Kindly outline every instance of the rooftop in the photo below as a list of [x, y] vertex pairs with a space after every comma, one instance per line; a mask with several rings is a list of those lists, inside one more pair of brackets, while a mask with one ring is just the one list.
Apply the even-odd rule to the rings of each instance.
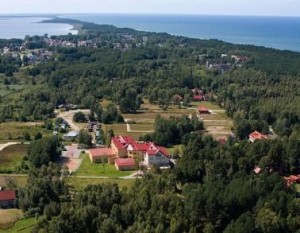
[[16, 191], [14, 190], [2, 190], [4, 191], [0, 191], [0, 201], [4, 201], [17, 199], [16, 198]]

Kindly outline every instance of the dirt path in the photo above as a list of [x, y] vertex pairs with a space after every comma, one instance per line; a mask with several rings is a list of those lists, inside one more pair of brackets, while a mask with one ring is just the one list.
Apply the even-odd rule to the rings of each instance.
[[127, 122], [131, 119], [124, 119], [125, 123], [126, 121], [127, 132], [140, 133], [152, 133], [155, 131], [150, 131], [144, 130], [146, 131], [140, 130], [132, 130], [129, 123]]
[[73, 110], [61, 112], [57, 112], [57, 117], [63, 118], [70, 126], [72, 130], [79, 131], [80, 129], [80, 127], [73, 122], [73, 117], [76, 112], [83, 112], [85, 114], [89, 114], [90, 112], [90, 110], [86, 109], [80, 109], [76, 110]]
[[9, 143], [1, 144], [0, 145], [0, 151], [1, 151], [5, 148], [12, 145], [20, 144], [20, 142], [7, 142]]

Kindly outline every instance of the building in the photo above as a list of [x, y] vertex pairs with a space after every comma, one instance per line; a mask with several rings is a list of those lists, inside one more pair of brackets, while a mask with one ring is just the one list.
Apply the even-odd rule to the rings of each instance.
[[300, 183], [300, 174], [298, 175], [291, 175], [288, 177], [284, 177], [285, 184], [288, 188], [289, 187], [293, 184], [296, 183]]
[[197, 108], [199, 114], [210, 114], [210, 113], [209, 109], [204, 106], [199, 106], [198, 109]]
[[149, 167], [149, 166], [154, 165], [161, 167], [169, 167], [170, 165], [170, 157], [169, 153], [165, 147], [157, 146], [153, 143], [151, 143], [145, 154], [144, 160], [144, 164]]
[[252, 142], [256, 141], [257, 140], [268, 139], [268, 136], [264, 134], [257, 131], [255, 131], [249, 134], [249, 141]]
[[0, 208], [14, 208], [16, 205], [16, 191], [14, 190], [2, 190], [4, 191], [0, 191]]
[[127, 149], [128, 155], [128, 157], [136, 159], [138, 158], [142, 160], [143, 160], [145, 154], [150, 145], [150, 143], [140, 142], [136, 142], [128, 145]]
[[128, 136], [116, 136], [112, 138], [111, 143], [111, 148], [113, 151], [117, 156], [117, 157], [126, 158], [128, 155], [127, 151], [127, 147], [131, 144], [135, 143], [135, 141], [132, 137]]
[[132, 158], [118, 158], [116, 159], [115, 160], [115, 165], [118, 170], [123, 171], [135, 170], [136, 168], [136, 161]]
[[90, 158], [91, 162], [96, 163], [109, 162], [107, 163], [113, 164], [116, 157], [116, 153], [110, 148], [92, 148], [94, 149], [90, 149], [88, 153]]
[[78, 132], [76, 131], [72, 131], [68, 132], [68, 133], [63, 135], [63, 140], [75, 140], [78, 136]]

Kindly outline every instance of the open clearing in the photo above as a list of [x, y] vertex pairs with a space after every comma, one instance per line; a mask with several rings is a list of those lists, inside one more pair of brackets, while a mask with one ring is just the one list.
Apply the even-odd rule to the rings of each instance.
[[70, 126], [72, 130], [78, 131], [86, 126], [86, 124], [81, 124], [73, 122], [73, 117], [76, 112], [82, 112], [87, 115], [90, 113], [90, 110], [86, 109], [79, 109], [77, 110], [61, 111], [57, 111], [57, 117], [63, 118]]
[[9, 232], [14, 233], [18, 232], [19, 233], [30, 233], [35, 224], [37, 224], [37, 219], [35, 218], [29, 218], [25, 219], [21, 219], [16, 222], [13, 223], [12, 227], [9, 228], [4, 230], [0, 228], [0, 233]]
[[104, 125], [104, 131], [111, 129], [114, 131], [115, 135], [129, 135], [136, 139], [139, 139], [139, 137], [147, 133], [151, 133], [154, 129], [154, 124], [155, 118], [158, 114], [167, 119], [172, 116], [179, 117], [183, 115], [191, 116], [191, 115], [196, 113], [197, 107], [201, 105], [206, 107], [213, 113], [201, 115], [201, 119], [203, 120], [205, 128], [207, 133], [211, 134], [215, 139], [226, 138], [231, 134], [231, 130], [233, 123], [231, 119], [226, 115], [225, 110], [221, 108], [217, 105], [210, 102], [192, 102], [190, 107], [186, 108], [180, 108], [177, 106], [169, 106], [167, 110], [160, 109], [158, 105], [154, 105], [150, 104], [146, 99], [139, 110], [133, 114], [121, 114], [124, 118], [129, 124], [129, 128], [126, 123], [124, 124], [110, 124]]
[[18, 187], [24, 187], [26, 184], [28, 179], [26, 175], [8, 174], [4, 175], [5, 174], [0, 174], [0, 186], [3, 187], [7, 187], [11, 185]]
[[90, 185], [94, 185], [108, 183], [116, 183], [121, 188], [129, 188], [134, 184], [135, 180], [136, 179], [119, 179], [115, 178], [99, 179], [87, 179], [79, 178], [75, 176], [76, 177], [70, 177], [66, 179], [66, 182], [75, 189], [77, 190], [81, 190], [85, 188], [86, 186]]
[[0, 141], [5, 141], [3, 142], [14, 140], [22, 140], [23, 138], [23, 134], [28, 132], [31, 138], [32, 140], [39, 131], [44, 137], [47, 136], [52, 135], [52, 131], [46, 129], [42, 127], [44, 123], [42, 122], [7, 122], [5, 123], [0, 123]]
[[133, 171], [118, 171], [114, 165], [106, 163], [92, 163], [89, 158], [87, 154], [81, 155], [83, 159], [81, 165], [75, 175], [78, 176], [105, 176], [111, 178], [115, 178], [125, 176], [127, 176], [133, 173]]
[[20, 166], [23, 158], [27, 153], [27, 149], [28, 145], [22, 144], [14, 144], [16, 145], [11, 145], [7, 147], [0, 151], [0, 171], [4, 170], [6, 171], [15, 172], [18, 166]]
[[6, 230], [13, 227], [15, 223], [16, 222], [23, 216], [22, 211], [18, 209], [8, 209], [6, 210], [0, 209], [0, 229], [5, 230]]

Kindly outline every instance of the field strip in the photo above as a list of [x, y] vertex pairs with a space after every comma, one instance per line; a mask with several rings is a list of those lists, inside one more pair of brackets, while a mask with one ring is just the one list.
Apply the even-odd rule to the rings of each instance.
[[20, 144], [20, 142], [7, 142], [9, 143], [1, 144], [0, 145], [0, 151], [1, 151], [7, 147], [13, 145]]

